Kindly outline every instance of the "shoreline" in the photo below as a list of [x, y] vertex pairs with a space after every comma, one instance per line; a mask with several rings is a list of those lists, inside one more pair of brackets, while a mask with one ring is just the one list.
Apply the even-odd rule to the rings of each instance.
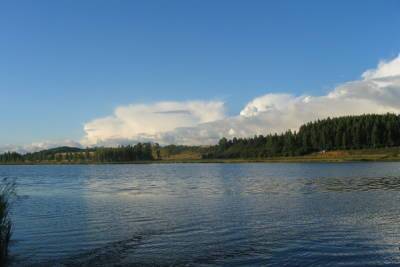
[[329, 158], [307, 157], [285, 157], [281, 158], [250, 159], [180, 159], [178, 160], [172, 159], [140, 161], [122, 162], [22, 162], [4, 163], [0, 163], [1, 166], [14, 165], [87, 165], [109, 165], [144, 164], [212, 164], [219, 163], [217, 164], [242, 163], [340, 163], [363, 162], [400, 162], [400, 157], [357, 157]]

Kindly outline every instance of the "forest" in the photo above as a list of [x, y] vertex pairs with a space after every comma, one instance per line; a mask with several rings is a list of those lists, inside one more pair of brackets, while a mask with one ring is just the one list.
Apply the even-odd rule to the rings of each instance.
[[284, 133], [278, 134], [259, 135], [252, 138], [234, 138], [230, 140], [222, 138], [216, 146], [211, 147], [209, 152], [204, 154], [203, 158], [207, 159], [218, 158], [259, 158], [299, 156], [315, 152], [334, 150], [365, 149], [370, 148], [395, 147], [400, 145], [400, 116], [395, 114], [384, 114], [382, 115], [370, 114], [355, 116], [346, 116], [319, 120], [302, 125], [296, 133], [289, 130]]
[[101, 147], [81, 149], [82, 148], [62, 147], [31, 153], [21, 154], [14, 152], [7, 152], [3, 154], [0, 154], [0, 163], [38, 163], [42, 162], [67, 163], [100, 163], [123, 162], [142, 161], [155, 160], [159, 158], [159, 144], [143, 143], [139, 143], [135, 145], [131, 145], [115, 147]]
[[0, 155], [0, 163], [102, 163], [146, 161], [181, 159], [202, 159], [206, 160], [213, 159], [257, 159], [279, 157], [301, 156], [316, 152], [339, 150], [370, 149], [387, 148], [400, 146], [400, 115], [388, 113], [382, 115], [370, 114], [355, 116], [347, 116], [318, 120], [304, 124], [296, 131], [289, 130], [283, 133], [260, 135], [249, 138], [234, 138], [229, 140], [225, 138], [220, 139], [217, 145], [209, 146], [193, 146], [175, 145], [161, 146], [156, 143], [139, 143], [132, 145], [113, 147], [75, 148], [71, 147], [60, 147], [32, 153], [22, 154], [15, 152], [7, 152]]

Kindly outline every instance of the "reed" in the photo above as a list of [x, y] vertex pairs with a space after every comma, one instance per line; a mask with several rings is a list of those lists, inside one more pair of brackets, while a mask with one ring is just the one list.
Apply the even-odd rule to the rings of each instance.
[[10, 210], [11, 200], [15, 194], [15, 183], [7, 179], [2, 179], [0, 186], [0, 266], [5, 266], [7, 262], [9, 254], [9, 245], [12, 233], [12, 223], [10, 217]]

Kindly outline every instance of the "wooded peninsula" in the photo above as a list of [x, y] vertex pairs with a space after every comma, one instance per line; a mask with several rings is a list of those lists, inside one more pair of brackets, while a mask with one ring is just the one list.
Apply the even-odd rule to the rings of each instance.
[[388, 113], [383, 115], [371, 114], [322, 119], [304, 124], [296, 131], [289, 130], [279, 134], [258, 135], [251, 138], [235, 138], [231, 139], [223, 138], [216, 145], [208, 146], [195, 146], [173, 145], [161, 146], [156, 143], [139, 143], [132, 145], [113, 147], [99, 147], [87, 148], [61, 147], [23, 154], [15, 152], [7, 152], [0, 155], [0, 164], [80, 164], [113, 163], [171, 162], [240, 162], [263, 161], [267, 162], [338, 161], [365, 160], [400, 160], [400, 115]]

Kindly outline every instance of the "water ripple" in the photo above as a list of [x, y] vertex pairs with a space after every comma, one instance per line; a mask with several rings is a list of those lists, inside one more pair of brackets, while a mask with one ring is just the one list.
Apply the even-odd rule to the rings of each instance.
[[14, 240], [11, 250], [15, 266], [253, 266], [400, 266], [400, 229], [398, 222], [400, 215], [400, 163], [351, 163], [346, 164], [206, 164], [107, 165], [85, 166], [0, 166], [0, 177], [14, 177], [17, 181], [19, 197], [11, 213], [15, 223]]

